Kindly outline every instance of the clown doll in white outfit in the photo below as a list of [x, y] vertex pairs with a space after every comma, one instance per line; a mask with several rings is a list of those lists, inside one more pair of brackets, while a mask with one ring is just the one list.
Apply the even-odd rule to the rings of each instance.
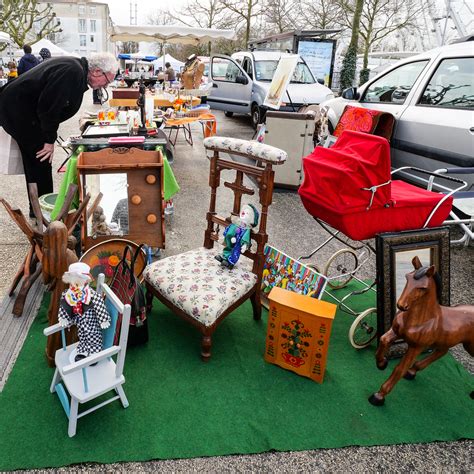
[[111, 318], [106, 308], [103, 298], [90, 287], [89, 283], [92, 279], [89, 266], [81, 261], [70, 265], [67, 272], [63, 274], [63, 281], [69, 285], [69, 288], [63, 292], [60, 303], [58, 318], [59, 323], [64, 327], [76, 325], [78, 329], [79, 342], [77, 348], [77, 354], [74, 361], [78, 361], [93, 354], [101, 351], [103, 342], [102, 331], [110, 326]]

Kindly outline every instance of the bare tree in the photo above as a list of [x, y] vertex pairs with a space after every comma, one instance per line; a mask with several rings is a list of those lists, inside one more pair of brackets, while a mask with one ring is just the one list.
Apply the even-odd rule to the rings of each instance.
[[267, 32], [270, 31], [274, 33], [282, 33], [289, 30], [298, 28], [298, 23], [297, 18], [299, 1], [295, 0], [267, 0], [264, 5], [263, 14], [264, 20], [265, 18]]
[[130, 54], [137, 53], [139, 50], [139, 43], [137, 42], [130, 41], [126, 42], [122, 42], [120, 49], [120, 52], [126, 54]]
[[336, 2], [333, 0], [305, 0], [300, 2], [299, 13], [300, 22], [302, 23], [302, 28], [327, 29], [335, 29], [343, 27], [346, 27], [345, 16], [340, 3]]
[[262, 5], [260, 0], [221, 0], [221, 2], [229, 12], [233, 13], [237, 19], [238, 23], [244, 23], [244, 38], [245, 46], [247, 46], [249, 42], [253, 20], [262, 13]]
[[[170, 10], [168, 9], [163, 10], [157, 9], [149, 15], [147, 19], [147, 23], [153, 25], [169, 25], [175, 23], [175, 20]], [[164, 46], [163, 42], [154, 42], [153, 46], [158, 55], [162, 55], [163, 53]]]
[[174, 20], [187, 26], [198, 26], [202, 28], [224, 28], [230, 26], [232, 22], [231, 18], [224, 13], [225, 7], [220, 0], [192, 0], [176, 14], [170, 13]]
[[2, 0], [0, 3], [0, 30], [8, 33], [14, 42], [20, 47], [29, 42], [33, 42], [48, 36], [50, 34], [62, 31], [58, 20], [51, 4], [41, 2], [38, 0]]
[[[361, 17], [360, 30], [360, 37], [362, 45], [363, 55], [363, 67], [361, 71], [360, 83], [368, 81], [369, 72], [368, 67], [368, 57], [372, 48], [393, 33], [397, 31], [406, 30], [416, 27], [416, 19], [421, 14], [423, 9], [428, 7], [429, 1], [423, 3], [412, 0], [365, 0]], [[354, 11], [354, 4], [350, 1], [343, 0], [345, 12], [349, 15]], [[346, 16], [346, 24], [348, 19]]]
[[[180, 23], [186, 26], [198, 26], [202, 28], [229, 28], [234, 24], [233, 16], [229, 14], [220, 0], [190, 0], [185, 7], [181, 8], [178, 12], [174, 13], [168, 10], [167, 13], [174, 23]], [[209, 42], [207, 46], [208, 54], [211, 55], [212, 44]]]

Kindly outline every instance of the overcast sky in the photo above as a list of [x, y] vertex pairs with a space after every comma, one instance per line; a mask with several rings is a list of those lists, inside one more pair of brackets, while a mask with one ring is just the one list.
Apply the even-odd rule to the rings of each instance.
[[[147, 18], [152, 12], [162, 8], [166, 8], [170, 4], [164, 0], [116, 0], [100, 0], [109, 4], [111, 15], [111, 17], [115, 24], [122, 25], [126, 25], [130, 24], [130, 2], [133, 6], [133, 12], [135, 12], [135, 3], [137, 6], [138, 20], [138, 24], [147, 24]], [[186, 0], [173, 0], [172, 5], [174, 10], [186, 4]]]

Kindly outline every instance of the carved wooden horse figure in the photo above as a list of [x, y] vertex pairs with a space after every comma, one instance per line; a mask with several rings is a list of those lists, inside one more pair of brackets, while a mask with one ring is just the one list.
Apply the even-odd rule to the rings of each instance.
[[[412, 261], [415, 270], [406, 275], [407, 282], [403, 291], [397, 302], [398, 312], [393, 321], [391, 329], [381, 337], [380, 344], [376, 353], [376, 363], [378, 368], [382, 370], [386, 368], [388, 362], [385, 354], [392, 343], [397, 339], [402, 338], [408, 345], [407, 351], [388, 379], [383, 383], [379, 390], [369, 398], [369, 402], [376, 406], [383, 405], [385, 398], [402, 376], [411, 381], [415, 377], [417, 372], [424, 369], [430, 364], [445, 355], [450, 347], [461, 344], [470, 355], [474, 357], [474, 305], [460, 305], [452, 307], [440, 306], [437, 299], [437, 284], [435, 278], [435, 266], [423, 267], [418, 257], [414, 257]], [[433, 352], [421, 360], [415, 362], [416, 357], [423, 351], [432, 347]]]

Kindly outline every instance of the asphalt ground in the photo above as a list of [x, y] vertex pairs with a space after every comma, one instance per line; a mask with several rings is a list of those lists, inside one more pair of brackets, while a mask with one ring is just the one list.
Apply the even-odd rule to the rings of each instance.
[[[472, 450], [474, 443], [470, 440], [424, 444], [364, 447], [353, 447], [295, 452], [273, 452], [241, 456], [237, 455], [202, 458], [131, 463], [99, 464], [86, 464], [50, 471], [59, 472], [149, 471], [168, 472], [328, 472], [473, 472]], [[202, 131], [197, 124], [193, 129], [194, 147], [189, 146], [180, 135], [176, 146], [173, 169], [182, 190], [174, 197], [174, 214], [166, 218], [166, 249], [161, 252], [163, 256], [173, 255], [202, 245], [209, 201], [208, 173], [209, 165], [202, 143]], [[325, 239], [326, 235], [303, 207], [297, 194], [291, 191], [276, 190], [270, 207], [268, 225], [269, 243], [291, 256], [296, 257], [306, 254]], [[2, 264], [2, 276], [0, 280], [0, 298], [4, 297], [12, 279], [28, 248], [27, 240], [6, 213], [2, 206], [0, 210], [0, 260]], [[451, 300], [453, 304], [474, 302], [473, 276], [474, 246], [467, 248], [451, 248]], [[28, 210], [26, 188], [23, 176], [0, 176], [0, 195], [24, 211]], [[217, 111], [218, 135], [250, 139], [253, 134], [249, 117], [239, 116], [227, 119], [223, 113]], [[61, 125], [59, 133], [62, 137], [78, 134], [78, 122], [80, 114], [86, 110], [95, 110], [100, 107], [92, 105], [92, 96], [89, 90], [85, 95], [81, 109], [77, 115]], [[454, 348], [452, 352], [470, 372], [474, 373], [473, 359], [461, 348]], [[312, 262], [321, 264], [341, 245], [331, 244]], [[56, 170], [67, 155], [57, 146], [52, 167]], [[375, 262], [371, 260], [363, 273], [362, 277], [374, 277]], [[229, 212], [230, 198], [223, 196], [224, 205], [218, 206], [218, 210]], [[55, 190], [59, 186], [62, 176], [54, 173]], [[446, 410], [450, 407], [439, 407]]]

